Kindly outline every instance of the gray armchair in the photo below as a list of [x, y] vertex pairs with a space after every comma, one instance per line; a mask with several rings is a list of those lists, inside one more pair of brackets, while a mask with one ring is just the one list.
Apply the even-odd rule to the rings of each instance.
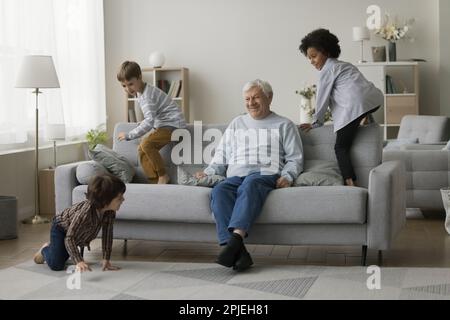
[[413, 115], [408, 115], [403, 117], [400, 126], [400, 128], [397, 139], [412, 138], [417, 138], [419, 144], [443, 144], [445, 145], [450, 138], [450, 131], [449, 118], [445, 116], [435, 116]]
[[433, 150], [442, 149], [450, 138], [450, 126], [449, 117], [444, 116], [406, 115], [402, 119], [397, 139], [385, 141], [384, 146], [386, 149], [393, 150]]

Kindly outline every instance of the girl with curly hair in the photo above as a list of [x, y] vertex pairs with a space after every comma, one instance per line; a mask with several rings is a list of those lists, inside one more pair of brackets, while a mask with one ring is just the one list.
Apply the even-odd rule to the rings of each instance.
[[341, 53], [341, 49], [338, 38], [327, 29], [317, 29], [303, 38], [299, 49], [310, 61], [313, 66], [319, 71], [319, 76], [316, 111], [314, 115], [312, 124], [302, 124], [301, 129], [307, 132], [312, 129], [323, 126], [325, 114], [329, 106], [332, 113], [336, 136], [335, 150], [336, 158], [346, 185], [354, 187], [357, 180], [350, 157], [350, 150], [360, 124], [367, 116], [373, 122], [372, 113], [378, 110], [384, 101], [384, 94], [364, 77], [357, 67], [349, 63], [338, 60]]

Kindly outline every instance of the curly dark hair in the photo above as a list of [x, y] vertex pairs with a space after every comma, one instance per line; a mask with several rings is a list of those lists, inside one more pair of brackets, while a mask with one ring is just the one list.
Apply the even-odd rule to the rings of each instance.
[[307, 50], [310, 48], [314, 48], [329, 57], [337, 59], [341, 53], [341, 48], [339, 44], [339, 39], [327, 29], [318, 29], [313, 31], [307, 35], [302, 39], [301, 44], [299, 48], [303, 55], [307, 56]]
[[102, 174], [94, 177], [90, 182], [87, 189], [86, 197], [93, 205], [97, 209], [102, 209], [109, 205], [113, 199], [117, 197], [120, 194], [124, 194], [126, 190], [126, 186], [123, 181], [116, 177], [110, 174]]

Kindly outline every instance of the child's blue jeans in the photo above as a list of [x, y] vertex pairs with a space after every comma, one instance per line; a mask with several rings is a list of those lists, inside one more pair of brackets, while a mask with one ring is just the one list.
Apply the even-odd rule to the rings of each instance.
[[280, 175], [262, 175], [258, 172], [245, 177], [231, 177], [218, 184], [212, 191], [211, 196], [211, 208], [215, 218], [219, 244], [223, 245], [227, 243], [234, 229], [240, 229], [248, 232], [253, 223], [260, 214], [265, 201], [270, 192], [276, 188], [276, 183]]
[[42, 254], [47, 264], [52, 270], [57, 271], [61, 271], [65, 269], [65, 264], [69, 257], [69, 255], [66, 249], [64, 241], [66, 234], [63, 228], [58, 225], [55, 221], [53, 221], [50, 233], [50, 244], [42, 250]]

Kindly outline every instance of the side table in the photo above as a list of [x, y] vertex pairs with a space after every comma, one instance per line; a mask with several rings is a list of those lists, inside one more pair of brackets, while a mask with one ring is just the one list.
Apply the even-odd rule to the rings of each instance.
[[54, 180], [55, 170], [54, 168], [49, 168], [47, 169], [43, 169], [39, 171], [39, 180], [40, 202], [40, 215], [55, 215], [55, 184]]

